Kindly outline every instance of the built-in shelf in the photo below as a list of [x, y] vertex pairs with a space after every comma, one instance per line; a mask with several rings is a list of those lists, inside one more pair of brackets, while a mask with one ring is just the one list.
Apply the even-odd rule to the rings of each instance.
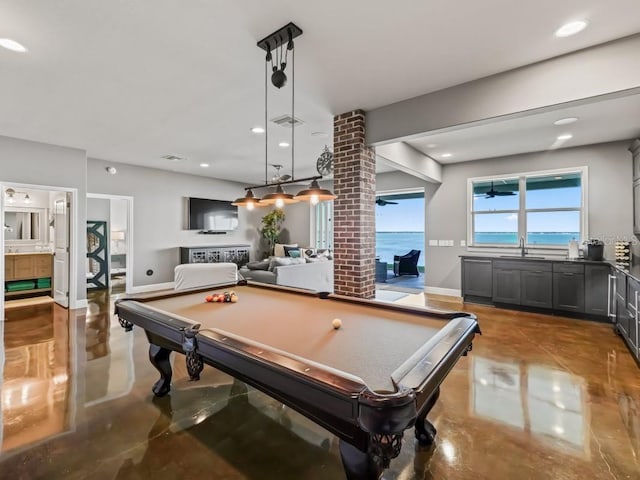
[[7, 298], [20, 296], [23, 295], [27, 295], [38, 294], [42, 293], [51, 292], [52, 288], [35, 288], [37, 289], [33, 289], [14, 291], [8, 291], [4, 292]]

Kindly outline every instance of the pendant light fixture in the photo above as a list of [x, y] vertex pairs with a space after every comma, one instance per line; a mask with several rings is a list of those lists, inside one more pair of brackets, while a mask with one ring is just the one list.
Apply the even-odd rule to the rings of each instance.
[[[247, 207], [251, 210], [256, 207], [274, 205], [278, 208], [303, 200], [316, 204], [320, 201], [331, 200], [337, 197], [329, 190], [320, 188], [317, 180], [323, 176], [316, 176], [298, 179], [295, 178], [295, 51], [294, 39], [302, 34], [302, 30], [293, 23], [290, 23], [261, 40], [257, 45], [266, 52], [265, 62], [265, 109], [264, 122], [265, 144], [265, 180], [263, 185], [254, 185], [245, 187], [246, 195], [235, 200], [232, 205]], [[289, 51], [291, 55], [291, 66], [290, 70], [291, 80], [291, 140], [290, 144], [291, 152], [291, 177], [287, 180], [268, 181], [268, 89], [269, 65], [271, 69], [271, 82], [278, 90], [287, 84], [288, 79], [285, 73], [289, 60]], [[312, 181], [308, 189], [301, 191], [295, 196], [284, 191], [283, 185], [303, 182]], [[273, 191], [260, 198], [254, 197], [253, 190], [266, 187], [276, 187]]]

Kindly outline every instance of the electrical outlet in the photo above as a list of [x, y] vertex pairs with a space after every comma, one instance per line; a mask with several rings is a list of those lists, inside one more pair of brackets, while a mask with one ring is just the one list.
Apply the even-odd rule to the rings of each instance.
[[466, 247], [466, 240], [460, 240], [460, 246], [462, 247]]

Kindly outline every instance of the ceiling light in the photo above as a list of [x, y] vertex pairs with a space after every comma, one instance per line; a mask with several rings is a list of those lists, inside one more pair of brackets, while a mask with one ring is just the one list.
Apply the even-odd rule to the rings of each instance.
[[433, 148], [437, 147], [437, 144], [433, 143], [429, 143], [431, 144], [427, 144], [427, 148]]
[[557, 138], [557, 140], [568, 140], [572, 138], [573, 136], [572, 134], [568, 133], [560, 135]]
[[282, 208], [286, 204], [296, 203], [300, 200], [294, 198], [292, 194], [285, 193], [281, 185], [277, 185], [276, 190], [272, 193], [266, 195], [261, 199], [261, 203], [267, 205], [274, 205], [278, 208]]
[[[258, 42], [258, 47], [266, 52], [265, 87], [264, 121], [266, 127], [268, 116], [268, 84], [267, 73], [271, 71], [271, 83], [277, 88], [281, 88], [287, 84], [286, 66], [290, 65], [291, 84], [291, 113], [270, 120], [278, 125], [291, 129], [291, 142], [284, 141], [278, 142], [279, 148], [286, 148], [294, 145], [295, 135], [295, 127], [305, 123], [295, 117], [295, 70], [294, 39], [303, 33], [294, 23], [289, 23]], [[278, 209], [287, 204], [295, 203], [300, 200], [284, 191], [282, 185], [315, 180], [323, 177], [319, 176], [296, 179], [294, 165], [294, 148], [291, 148], [291, 175], [279, 175], [280, 165], [273, 165], [277, 170], [276, 176], [269, 182], [267, 174], [268, 170], [268, 154], [269, 150], [268, 135], [265, 135], [265, 177], [264, 184], [244, 187], [247, 195], [236, 200], [232, 204], [239, 206], [245, 206], [250, 209], [256, 206], [267, 205], [275, 205]], [[316, 203], [323, 200], [337, 198], [329, 190], [321, 189], [316, 181], [310, 185], [309, 189], [300, 192], [300, 198]], [[264, 196], [259, 200], [254, 197], [251, 189], [276, 187], [274, 191]], [[257, 126], [250, 130], [255, 133], [267, 133], [265, 128]], [[326, 132], [314, 132], [312, 136], [326, 136]]]
[[554, 125], [567, 125], [575, 122], [579, 120], [578, 119], [577, 117], [566, 117], [568, 118], [563, 118], [558, 120], [554, 122]]
[[14, 197], [15, 193], [16, 193], [14, 189], [10, 188], [6, 189], [5, 193], [7, 197], [6, 201], [8, 204], [12, 204], [15, 203], [15, 199]]
[[441, 157], [444, 158], [448, 158], [452, 157], [452, 154], [450, 153], [445, 153], [441, 154]]
[[117, 169], [115, 167], [109, 166], [111, 167], [106, 167], [106, 172], [112, 175], [118, 174], [117, 173]]
[[239, 198], [230, 203], [235, 206], [240, 206], [245, 207], [249, 210], [253, 210], [255, 207], [259, 207], [264, 205], [259, 198], [255, 197], [252, 190], [248, 189], [244, 197]]
[[200, 167], [205, 168], [209, 167], [210, 165], [207, 163], [200, 163]]
[[14, 40], [7, 38], [3, 38], [1, 39], [0, 40], [0, 46], [4, 47], [6, 49], [16, 52], [20, 53], [24, 53], [28, 51], [28, 49], [19, 43]]
[[588, 24], [588, 22], [581, 20], [577, 20], [579, 21], [574, 21], [566, 23], [556, 30], [555, 35], [558, 37], [566, 37], [571, 36], [578, 33], [586, 28]]
[[338, 197], [329, 190], [320, 187], [316, 179], [314, 179], [311, 183], [308, 189], [303, 190], [296, 194], [294, 198], [297, 200], [310, 201], [314, 205], [318, 204], [321, 201], [325, 201], [332, 200]]
[[29, 194], [26, 194], [25, 196], [24, 203], [26, 204], [30, 204], [32, 203], [32, 199], [31, 201]]

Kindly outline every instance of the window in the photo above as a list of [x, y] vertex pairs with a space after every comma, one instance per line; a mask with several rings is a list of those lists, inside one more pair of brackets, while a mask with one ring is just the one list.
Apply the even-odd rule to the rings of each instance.
[[526, 245], [547, 247], [566, 246], [570, 240], [582, 241], [586, 238], [586, 220], [584, 183], [586, 179], [586, 166], [579, 169], [529, 173], [505, 177], [469, 179], [470, 205], [470, 234], [468, 239], [470, 246], [518, 246], [520, 238], [524, 238]]
[[333, 202], [320, 202], [313, 208], [315, 213], [315, 221], [311, 224], [315, 226], [315, 230], [313, 233], [315, 239], [314, 243], [316, 248], [331, 249], [333, 248], [333, 225], [332, 221], [333, 213]]

